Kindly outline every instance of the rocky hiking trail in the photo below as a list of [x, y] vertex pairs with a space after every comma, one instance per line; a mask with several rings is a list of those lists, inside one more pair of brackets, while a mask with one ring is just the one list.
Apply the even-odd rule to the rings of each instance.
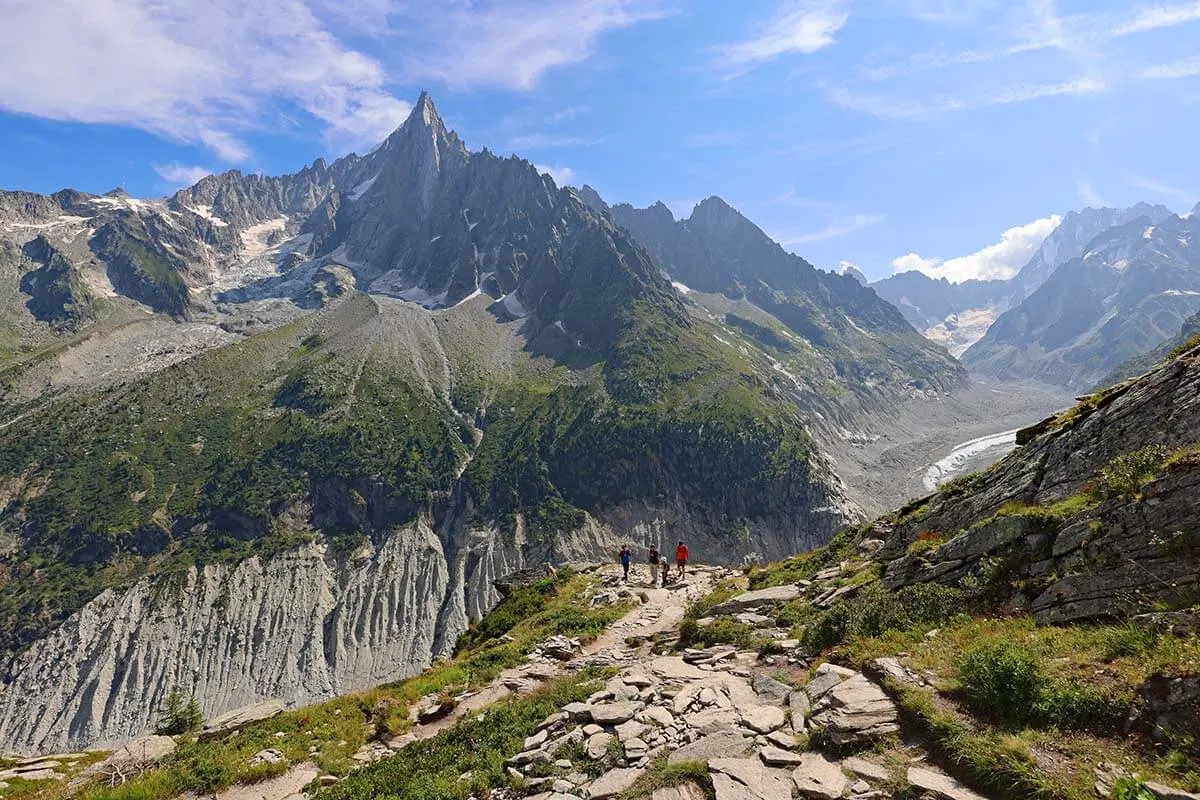
[[[430, 738], [508, 696], [530, 694], [546, 681], [593, 666], [619, 669], [584, 702], [570, 704], [544, 721], [507, 760], [507, 771], [532, 800], [603, 800], [625, 796], [662, 756], [669, 765], [691, 765], [707, 771], [716, 800], [782, 800], [790, 797], [863, 799], [892, 797], [891, 787], [905, 784], [946, 800], [982, 798], [947, 775], [926, 765], [926, 752], [911, 744], [884, 758], [852, 755], [838, 760], [802, 747], [814, 727], [824, 730], [833, 743], [850, 749], [900, 731], [898, 708], [874, 680], [861, 673], [830, 664], [820, 665], [801, 689], [771, 675], [804, 674], [804, 667], [786, 654], [763, 660], [757, 652], [726, 645], [656, 656], [651, 644], [675, 637], [689, 605], [727, 581], [745, 582], [737, 572], [700, 566], [667, 588], [621, 583], [616, 566], [597, 569], [612, 597], [632, 595], [643, 601], [586, 646], [564, 637], [552, 637], [535, 650], [527, 664], [505, 671], [488, 685], [460, 699], [451, 711], [422, 722], [387, 744], [366, 745], [354, 758], [364, 764], [379, 760], [414, 742]], [[221, 800], [301, 800], [304, 787], [319, 777], [314, 764], [300, 764], [279, 777], [255, 785], [234, 787], [215, 796]], [[711, 610], [706, 621], [725, 616], [756, 625], [770, 619], [759, 612], [775, 604], [802, 596], [796, 585], [740, 593]], [[652, 800], [699, 800], [707, 795], [696, 783], [654, 789]], [[880, 674], [921, 682], [893, 659], [880, 659]], [[770, 631], [786, 652], [796, 646], [783, 630]], [[562, 757], [567, 750], [581, 751], [590, 765]], [[836, 590], [821, 590], [812, 599], [825, 604]], [[437, 714], [433, 707], [414, 708], [414, 717]], [[492, 797], [517, 797], [511, 790], [498, 790]]]
[[[792, 583], [749, 591], [742, 572], [716, 567], [694, 567], [685, 580], [661, 587], [647, 585], [645, 570], [625, 585], [615, 564], [585, 568], [593, 583], [581, 601], [596, 607], [628, 602], [636, 605], [587, 643], [561, 635], [540, 640], [522, 665], [506, 670], [484, 685], [453, 697], [426, 695], [408, 710], [411, 726], [397, 737], [365, 743], [353, 756], [354, 768], [341, 777], [325, 773], [311, 760], [288, 764], [283, 752], [269, 747], [256, 754], [250, 763], [282, 768], [276, 776], [203, 795], [181, 795], [229, 800], [301, 800], [320, 788], [353, 779], [356, 772], [472, 720], [502, 701], [531, 697], [554, 681], [600, 668], [606, 677], [589, 679], [595, 690], [581, 701], [568, 703], [531, 728], [519, 749], [499, 754], [511, 786], [474, 795], [474, 800], [781, 800], [799, 798], [988, 800], [1027, 795], [1009, 790], [997, 795], [981, 795], [952, 776], [924, 728], [914, 723], [897, 696], [908, 690], [935, 699], [931, 677], [911, 669], [906, 651], [871, 659], [859, 671], [832, 663], [815, 663], [785, 627], [778, 627], [780, 609], [789, 603], [825, 610], [858, 590], [870, 556], [861, 547], [859, 554]], [[169, 756], [176, 743], [170, 737], [152, 736], [138, 739], [77, 775], [130, 775]], [[722, 643], [707, 647], [682, 647], [679, 635], [689, 623], [699, 629], [732, 624], [755, 632], [755, 648]], [[1122, 770], [1103, 763], [1095, 765], [1097, 795], [1111, 798]], [[1149, 797], [1197, 800], [1200, 796], [1148, 782]], [[16, 767], [54, 772], [62, 761], [53, 756]], [[248, 713], [234, 723], [245, 724], [256, 716]]]

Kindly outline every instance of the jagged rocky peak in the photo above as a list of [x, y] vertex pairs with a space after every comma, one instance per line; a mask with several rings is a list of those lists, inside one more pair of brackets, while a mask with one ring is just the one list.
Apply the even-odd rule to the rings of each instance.
[[605, 214], [609, 212], [610, 208], [597, 191], [591, 186], [586, 184], [576, 192], [586, 205], [598, 213]]
[[403, 124], [389, 136], [377, 153], [383, 159], [384, 164], [403, 169], [419, 181], [415, 185], [422, 187], [421, 195], [423, 201], [431, 201], [432, 187], [428, 185], [430, 177], [442, 170], [444, 161], [451, 159], [462, 161], [469, 155], [465, 145], [455, 132], [448, 129], [427, 92], [422, 91], [417, 102]]
[[715, 195], [707, 198], [696, 206], [687, 221], [692, 229], [724, 227], [741, 223], [753, 225], [747, 218], [721, 198]]

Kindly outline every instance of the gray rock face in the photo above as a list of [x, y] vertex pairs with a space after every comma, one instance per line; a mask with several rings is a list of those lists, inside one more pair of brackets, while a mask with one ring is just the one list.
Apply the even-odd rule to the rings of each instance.
[[16, 657], [0, 690], [0, 749], [24, 752], [73, 749], [117, 744], [153, 727], [160, 699], [175, 685], [197, 696], [207, 719], [274, 698], [300, 704], [394, 680], [421, 670], [466, 627], [466, 597], [488, 595], [491, 570], [482, 562], [467, 572], [466, 561], [448, 563], [444, 545], [429, 528], [419, 525], [396, 532], [375, 551], [342, 566], [326, 556], [323, 545], [312, 545], [263, 563], [256, 558], [234, 565], [211, 565], [176, 578], [143, 579], [123, 593], [106, 591], [46, 638]]
[[[892, 531], [876, 557], [886, 564], [884, 582], [894, 588], [928, 580], [956, 586], [966, 575], [988, 574], [1022, 590], [1012, 592], [1011, 604], [1031, 610], [1041, 622], [1067, 622], [1149, 611], [1154, 604], [1185, 605], [1200, 587], [1200, 504], [1200, 472], [1188, 461], [1167, 469], [1141, 489], [1139, 501], [1116, 496], [1063, 522], [1037, 513], [994, 516], [1003, 505], [1048, 505], [1076, 494], [1115, 457], [1156, 444], [1169, 451], [1200, 441], [1200, 353], [1193, 349], [1138, 380], [1093, 397], [1059, 421], [1047, 421], [1025, 433], [1025, 445], [971, 484], [923, 499], [924, 510]], [[935, 550], [912, 557], [904, 552], [922, 531], [948, 532], [952, 538]]]

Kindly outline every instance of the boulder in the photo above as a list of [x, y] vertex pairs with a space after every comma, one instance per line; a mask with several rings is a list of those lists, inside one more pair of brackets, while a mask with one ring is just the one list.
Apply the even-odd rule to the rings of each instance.
[[759, 756], [765, 764], [772, 767], [791, 768], [799, 766], [802, 761], [802, 757], [798, 754], [791, 751], [768, 745], [761, 748], [759, 752]]
[[1144, 786], [1162, 800], [1200, 800], [1200, 794], [1191, 793], [1151, 781], [1146, 781]]
[[838, 765], [818, 753], [807, 752], [801, 755], [801, 764], [792, 772], [792, 779], [798, 792], [802, 797], [820, 800], [833, 800], [842, 796], [848, 785], [848, 781]]
[[601, 732], [595, 734], [588, 738], [586, 746], [586, 753], [588, 757], [594, 760], [600, 760], [605, 756], [611, 743], [615, 738], [612, 734], [605, 732]]
[[686, 713], [682, 718], [685, 724], [703, 734], [708, 734], [730, 729], [738, 723], [740, 716], [736, 710], [731, 708], [712, 708], [697, 712]]
[[147, 735], [132, 740], [114, 752], [96, 767], [118, 766], [123, 768], [134, 767], [154, 763], [169, 755], [175, 751], [176, 745], [174, 739], [168, 736], [154, 735]]
[[566, 713], [571, 721], [589, 723], [592, 719], [592, 706], [581, 702], [574, 702], [568, 704], [562, 708], [562, 712]]
[[525, 739], [523, 745], [523, 750], [531, 750], [539, 747], [543, 745], [549, 737], [549, 731], [543, 728], [533, 735]]
[[623, 743], [641, 737], [648, 727], [646, 725], [633, 719], [631, 719], [615, 727], [615, 732], [619, 740]]
[[805, 691], [811, 701], [815, 702], [836, 685], [858, 673], [852, 670], [829, 663], [824, 663], [817, 667], [813, 678], [805, 687]]
[[791, 785], [788, 772], [768, 767], [760, 760], [752, 758], [716, 758], [709, 760], [708, 765], [714, 779], [719, 775], [727, 776], [747, 789], [752, 797], [761, 800], [791, 800]]
[[654, 791], [651, 800], [706, 800], [705, 793], [700, 787], [693, 783], [687, 783], [681, 786], [661, 788]]
[[793, 689], [789, 686], [764, 674], [757, 674], [752, 678], [751, 685], [755, 693], [764, 700], [779, 705], [785, 703]]
[[271, 718], [285, 711], [285, 704], [280, 700], [269, 700], [233, 710], [209, 720], [204, 726], [202, 732], [202, 737], [239, 729], [249, 724]]
[[781, 586], [773, 587], [747, 592], [729, 599], [712, 608], [709, 612], [710, 616], [726, 616], [755, 610], [798, 599], [801, 595], [801, 590], [797, 585], [789, 584]]
[[859, 673], [828, 689], [813, 708], [812, 724], [827, 730], [833, 742], [841, 745], [859, 743], [878, 736], [899, 731], [899, 712], [893, 701], [885, 694], [881, 688]]
[[651, 660], [647, 666], [650, 672], [666, 680], [682, 680], [686, 681], [699, 680], [710, 677], [711, 673], [706, 672], [686, 662], [682, 658], [673, 656], [663, 656]]
[[910, 785], [944, 800], [987, 800], [984, 797], [972, 791], [947, 775], [916, 767], [909, 767], [907, 774], [907, 780]]
[[629, 788], [643, 773], [645, 769], [619, 768], [606, 773], [584, 787], [584, 795], [591, 800], [602, 800], [615, 797]]
[[728, 757], [742, 755], [751, 746], [752, 742], [740, 733], [732, 730], [727, 730], [710, 734], [673, 752], [669, 757], [668, 764], [675, 764], [688, 761], [707, 761], [713, 758]]
[[620, 702], [600, 704], [591, 706], [591, 720], [597, 724], [608, 726], [616, 726], [633, 718], [635, 714], [645, 708], [645, 704], [639, 701], [626, 701]]
[[652, 706], [640, 712], [637, 718], [644, 722], [666, 727], [674, 722], [674, 715], [667, 708], [660, 706]]
[[766, 735], [766, 739], [771, 745], [784, 750], [794, 750], [797, 746], [796, 737], [781, 730], [772, 732]]
[[715, 774], [711, 776], [716, 800], [760, 800], [747, 786], [727, 775], [721, 774]]
[[890, 780], [890, 773], [887, 768], [856, 756], [852, 756], [845, 759], [842, 763], [842, 769], [854, 776], [877, 782], [885, 782]]
[[759, 706], [743, 710], [741, 715], [742, 723], [755, 732], [762, 734], [767, 734], [782, 727], [785, 721], [785, 715], [783, 710], [776, 706]]

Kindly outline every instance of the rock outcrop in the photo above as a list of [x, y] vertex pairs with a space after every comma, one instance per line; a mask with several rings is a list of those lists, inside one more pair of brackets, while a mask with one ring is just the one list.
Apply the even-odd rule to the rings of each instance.
[[[1027, 432], [1022, 448], [987, 472], [950, 485], [937, 494], [914, 503], [898, 519], [877, 556], [885, 565], [884, 583], [893, 588], [931, 581], [957, 586], [966, 577], [994, 586], [1014, 607], [1030, 609], [1041, 622], [1066, 622], [1148, 611], [1157, 605], [1185, 607], [1200, 595], [1200, 458], [1188, 451], [1200, 441], [1200, 348], [1194, 348], [1141, 378], [1084, 399], [1078, 407]], [[1108, 481], [1137, 481], [1132, 485], [1107, 485], [1101, 475], [1107, 467], [1120, 473]], [[921, 537], [941, 544], [908, 550]], [[1129, 453], [1142, 466], [1120, 466], [1122, 456], [1131, 465]]]

